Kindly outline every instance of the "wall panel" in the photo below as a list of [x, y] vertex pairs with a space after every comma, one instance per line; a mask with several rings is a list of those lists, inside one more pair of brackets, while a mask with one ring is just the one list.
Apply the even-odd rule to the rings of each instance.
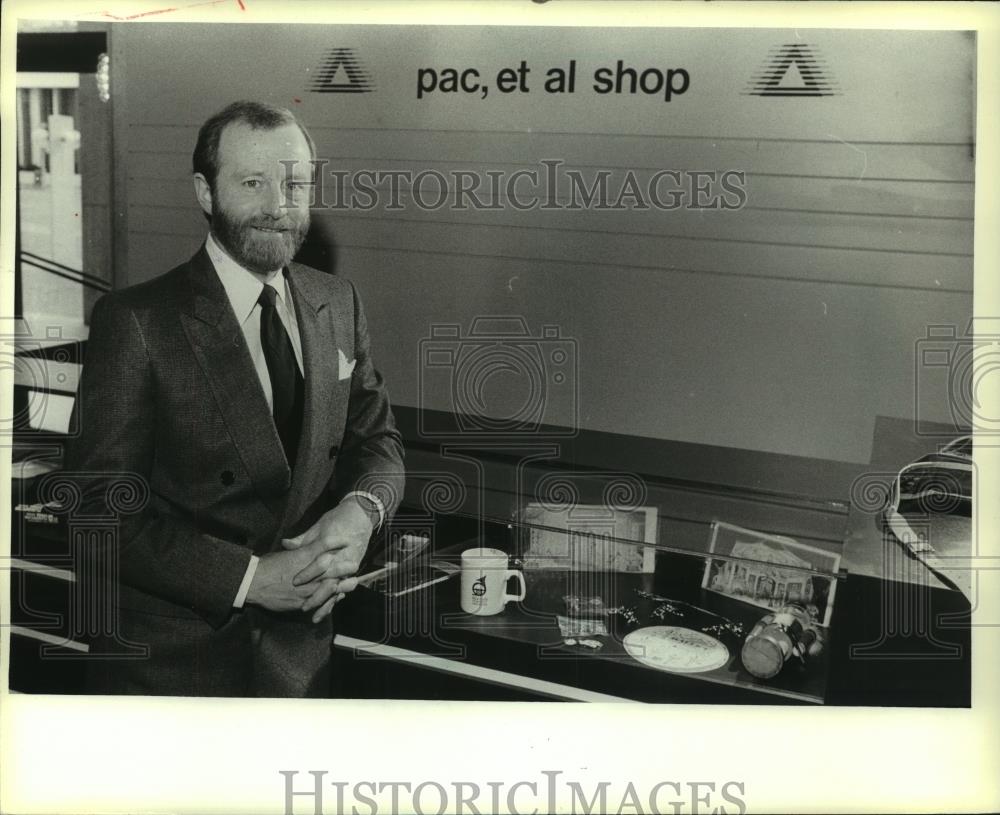
[[[922, 417], [950, 421], [949, 396], [915, 365], [915, 352], [929, 325], [966, 325], [972, 304], [974, 38], [963, 32], [809, 31], [840, 94], [822, 99], [763, 99], [745, 94], [749, 79], [791, 32], [755, 31], [589, 30], [289, 26], [113, 26], [113, 37], [128, 69], [126, 99], [116, 101], [116, 137], [126, 198], [127, 281], [140, 282], [187, 258], [206, 230], [190, 184], [190, 156], [199, 123], [233, 98], [254, 97], [293, 108], [309, 126], [328, 168], [459, 172], [545, 170], [541, 160], [556, 160], [587, 178], [607, 169], [612, 192], [629, 171], [643, 184], [658, 170], [744, 172], [747, 205], [734, 211], [516, 210], [503, 195], [500, 210], [419, 209], [403, 184], [401, 211], [316, 209], [314, 239], [333, 248], [337, 272], [355, 279], [367, 301], [377, 356], [399, 405], [449, 408], [449, 393], [421, 391], [421, 344], [435, 324], [456, 323], [466, 332], [476, 315], [521, 314], [532, 332], [551, 324], [576, 344], [580, 364], [576, 408], [555, 404], [551, 419], [596, 430], [853, 462], [867, 462], [875, 415], [912, 416], [918, 396]], [[533, 67], [530, 93], [416, 97], [416, 72], [420, 67], [477, 66], [484, 78], [523, 59]], [[669, 102], [643, 94], [595, 95], [589, 79], [594, 69], [621, 59], [633, 67], [686, 68], [692, 77], [689, 91]], [[332, 46], [353, 47], [374, 76], [376, 89], [367, 95], [309, 93], [310, 76]], [[579, 68], [576, 94], [541, 93], [544, 69], [574, 60]], [[569, 192], [564, 175], [556, 185], [557, 201]]]

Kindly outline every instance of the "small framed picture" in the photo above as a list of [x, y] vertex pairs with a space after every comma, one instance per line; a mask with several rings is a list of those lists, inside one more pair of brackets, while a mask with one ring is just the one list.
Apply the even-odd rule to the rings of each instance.
[[[761, 608], [776, 609], [788, 603], [797, 602], [804, 606], [820, 625], [829, 626], [833, 610], [840, 555], [798, 542], [790, 538], [766, 534], [720, 522], [713, 522], [702, 587]], [[723, 555], [725, 559], [712, 557], [713, 553]]]
[[657, 532], [657, 508], [651, 507], [613, 508], [601, 505], [568, 504], [564, 506], [528, 502], [522, 518], [528, 525], [527, 546], [522, 555], [525, 569], [563, 569], [575, 571], [595, 571], [653, 573], [655, 564], [655, 547], [634, 542], [655, 543]]

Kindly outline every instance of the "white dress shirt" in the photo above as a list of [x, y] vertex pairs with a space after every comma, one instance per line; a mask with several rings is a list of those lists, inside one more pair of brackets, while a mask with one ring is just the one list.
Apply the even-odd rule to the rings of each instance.
[[248, 346], [254, 366], [267, 400], [269, 407], [273, 408], [273, 396], [270, 378], [261, 341], [260, 326], [261, 307], [258, 301], [265, 285], [269, 285], [277, 292], [276, 311], [290, 339], [300, 373], [305, 375], [302, 358], [300, 336], [293, 302], [287, 280], [280, 269], [269, 273], [265, 276], [255, 274], [247, 270], [230, 257], [217, 243], [210, 232], [206, 242], [206, 249], [222, 283]]
[[[269, 407], [273, 408], [273, 391], [261, 341], [259, 297], [265, 285], [271, 285], [277, 293], [276, 308], [279, 317], [289, 336], [300, 373], [305, 377], [300, 337], [293, 299], [286, 279], [281, 268], [265, 275], [257, 275], [244, 268], [226, 253], [209, 232], [206, 242], [206, 250], [217, 272], [242, 331]], [[260, 558], [253, 554], [233, 604], [237, 608], [242, 608]], [[343, 500], [357, 495], [371, 501], [377, 510], [379, 519], [376, 529], [380, 528], [385, 518], [384, 505], [376, 495], [362, 491], [351, 491]]]

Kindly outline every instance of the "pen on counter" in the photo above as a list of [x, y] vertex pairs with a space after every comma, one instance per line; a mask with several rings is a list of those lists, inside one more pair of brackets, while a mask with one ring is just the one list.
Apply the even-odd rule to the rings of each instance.
[[388, 561], [385, 566], [379, 569], [357, 577], [357, 585], [367, 585], [385, 576], [398, 567], [398, 563], [394, 561]]

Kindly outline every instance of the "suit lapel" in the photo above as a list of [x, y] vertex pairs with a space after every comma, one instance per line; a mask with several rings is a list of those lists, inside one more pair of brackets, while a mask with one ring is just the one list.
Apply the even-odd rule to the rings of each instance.
[[189, 264], [190, 295], [182, 308], [182, 321], [186, 335], [214, 393], [216, 402], [244, 464], [258, 492], [271, 511], [280, 517], [284, 512], [291, 476], [272, 417], [244, 338], [221, 282], [203, 246]]
[[288, 513], [293, 519], [302, 508], [297, 506], [311, 474], [322, 469], [323, 460], [329, 456], [328, 441], [331, 429], [330, 425], [339, 391], [338, 387], [337, 346], [333, 321], [329, 312], [330, 306], [326, 292], [295, 264], [289, 266], [289, 282], [295, 306], [303, 359], [305, 395], [302, 429], [292, 482], [292, 492], [288, 505]]

